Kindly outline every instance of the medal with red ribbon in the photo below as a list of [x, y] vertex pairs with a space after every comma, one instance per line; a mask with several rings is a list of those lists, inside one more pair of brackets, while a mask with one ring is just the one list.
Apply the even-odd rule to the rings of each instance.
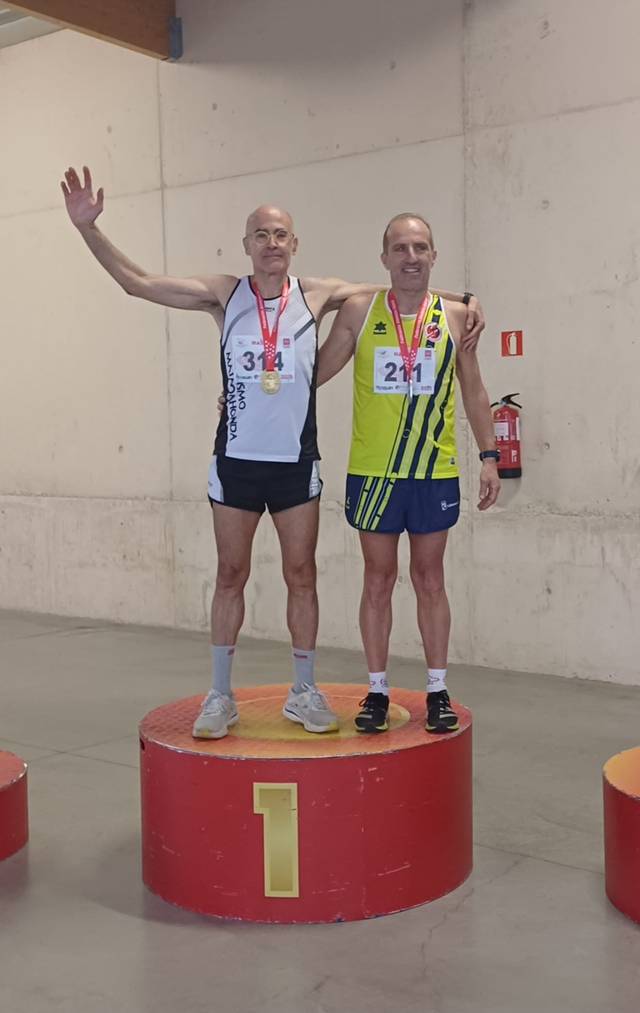
[[408, 383], [408, 392], [410, 399], [413, 395], [413, 382], [412, 377], [422, 334], [423, 325], [431, 299], [430, 293], [426, 293], [415, 318], [410, 349], [407, 344], [404, 328], [395, 293], [390, 289], [388, 296], [388, 300], [394, 323], [398, 342]]
[[276, 358], [279, 322], [286, 308], [289, 297], [289, 280], [287, 276], [282, 291], [277, 316], [272, 330], [270, 332], [265, 302], [254, 279], [253, 288], [257, 303], [263, 342], [264, 368], [261, 377], [261, 389], [268, 394], [277, 394], [281, 385], [281, 378], [276, 366]]

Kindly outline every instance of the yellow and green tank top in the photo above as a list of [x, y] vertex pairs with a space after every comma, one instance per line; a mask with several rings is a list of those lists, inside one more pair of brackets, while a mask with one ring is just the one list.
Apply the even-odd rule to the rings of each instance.
[[[398, 385], [406, 393], [377, 393], [374, 369], [379, 370], [387, 355], [386, 376], [393, 376], [393, 359], [398, 368], [398, 343], [386, 291], [377, 294], [372, 301], [358, 339], [355, 353], [354, 374], [352, 439], [348, 470], [350, 474], [397, 478], [454, 478], [458, 476], [455, 430], [455, 344], [449, 331], [442, 303], [438, 296], [433, 296], [423, 324], [420, 348], [431, 348], [434, 361], [433, 393], [408, 396], [407, 384]], [[406, 339], [410, 348], [415, 316], [403, 316]]]

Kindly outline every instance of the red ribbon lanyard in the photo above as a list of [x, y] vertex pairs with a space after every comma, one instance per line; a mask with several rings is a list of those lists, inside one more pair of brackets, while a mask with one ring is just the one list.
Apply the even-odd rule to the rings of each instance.
[[409, 388], [410, 394], [412, 390], [412, 375], [421, 338], [423, 325], [431, 299], [430, 292], [425, 295], [415, 319], [412, 336], [411, 347], [408, 349], [404, 328], [395, 294], [391, 289], [388, 294], [388, 300], [392, 315]]
[[287, 276], [282, 290], [278, 312], [272, 331], [270, 332], [264, 300], [255, 281], [253, 282], [254, 292], [258, 307], [258, 311], [262, 333], [264, 353], [264, 371], [274, 371], [275, 365], [279, 323], [288, 302], [289, 294], [289, 280]]

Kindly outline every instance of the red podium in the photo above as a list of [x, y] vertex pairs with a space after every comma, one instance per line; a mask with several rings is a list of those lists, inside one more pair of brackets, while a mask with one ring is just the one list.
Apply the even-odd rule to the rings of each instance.
[[416, 906], [448, 893], [467, 879], [472, 867], [472, 777], [470, 712], [456, 704], [461, 730], [449, 735], [428, 735], [424, 729], [425, 697], [420, 693], [396, 689], [392, 694], [389, 732], [368, 736], [356, 732], [352, 721], [364, 692], [362, 686], [334, 685], [323, 688], [339, 718], [339, 731], [320, 735], [309, 734], [280, 714], [289, 686], [246, 688], [236, 693], [241, 721], [222, 740], [193, 740], [190, 730], [203, 698], [184, 699], [149, 712], [140, 725], [142, 805], [143, 879], [149, 889], [169, 902], [200, 913], [249, 921], [291, 923], [332, 922], [368, 918]]
[[9, 752], [0, 751], [0, 860], [7, 858], [18, 851], [27, 843], [28, 837], [27, 768], [26, 764], [20, 758]]
[[615, 755], [605, 764], [603, 772], [605, 849], [605, 877], [607, 897], [623, 913], [636, 922], [640, 922], [640, 748], [634, 748]]

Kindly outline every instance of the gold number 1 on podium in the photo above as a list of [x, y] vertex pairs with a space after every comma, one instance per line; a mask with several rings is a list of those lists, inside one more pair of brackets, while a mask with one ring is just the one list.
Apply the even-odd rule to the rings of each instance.
[[263, 817], [264, 883], [264, 892], [266, 897], [299, 897], [298, 810], [298, 787], [296, 783], [254, 783], [253, 788], [254, 813]]

